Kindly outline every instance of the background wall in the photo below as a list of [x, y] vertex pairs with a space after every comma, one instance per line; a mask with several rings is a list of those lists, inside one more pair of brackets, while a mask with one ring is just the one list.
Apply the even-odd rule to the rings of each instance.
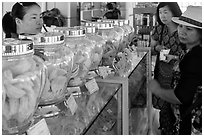
[[[75, 26], [80, 24], [80, 15], [79, 6], [79, 2], [38, 2], [42, 9], [42, 11], [49, 10], [50, 10], [53, 8], [58, 8], [60, 11], [62, 15], [66, 17], [67, 26]], [[133, 25], [133, 9], [138, 2], [118, 2], [118, 4], [120, 8], [122, 16], [122, 18], [131, 20], [130, 21], [130, 24]], [[191, 2], [185, 1], [187, 2], [178, 2], [182, 11], [185, 11], [187, 6], [190, 5], [202, 5], [202, 2], [200, 1], [189, 1]], [[3, 2], [2, 5], [2, 15], [4, 15], [7, 11], [11, 11], [11, 9], [15, 2]]]

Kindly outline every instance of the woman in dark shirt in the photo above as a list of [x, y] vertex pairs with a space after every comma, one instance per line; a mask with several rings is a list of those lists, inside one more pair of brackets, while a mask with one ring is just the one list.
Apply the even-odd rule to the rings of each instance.
[[[189, 6], [185, 12], [179, 18], [177, 17], [173, 17], [172, 19], [174, 22], [179, 24], [178, 29], [178, 33], [181, 43], [185, 44], [187, 51], [186, 49], [186, 54], [179, 60], [181, 60], [179, 64], [180, 73], [180, 77], [176, 86], [174, 90], [170, 89], [169, 90], [162, 88], [156, 80], [152, 80], [149, 85], [150, 90], [156, 95], [168, 102], [174, 104], [179, 104], [179, 108], [180, 112], [181, 115], [185, 113], [187, 110], [192, 104], [195, 93], [198, 87], [198, 86], [202, 86], [202, 7], [200, 6]], [[191, 134], [191, 114], [188, 114], [180, 123], [179, 130], [179, 134]]]

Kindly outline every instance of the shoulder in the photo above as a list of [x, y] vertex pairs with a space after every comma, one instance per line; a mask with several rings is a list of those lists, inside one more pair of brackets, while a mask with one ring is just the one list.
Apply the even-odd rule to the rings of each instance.
[[156, 25], [155, 27], [154, 25], [153, 31], [152, 29], [151, 35], [154, 40], [158, 40], [160, 35], [161, 35], [162, 31], [162, 27], [164, 26], [160, 25]]
[[156, 25], [153, 30], [158, 33], [160, 33], [158, 34], [162, 33], [162, 29], [165, 27], [161, 25]]
[[[186, 71], [187, 72], [192, 74], [196, 74], [198, 73], [199, 75], [202, 70], [202, 48], [199, 46], [197, 46], [195, 47], [185, 55], [183, 60], [182, 61], [183, 66]], [[189, 67], [186, 67], [187, 66]]]
[[200, 46], [196, 46], [192, 48], [191, 51], [190, 51], [187, 53], [189, 57], [190, 58], [195, 60], [196, 58], [198, 62], [200, 60], [202, 59], [202, 47]]

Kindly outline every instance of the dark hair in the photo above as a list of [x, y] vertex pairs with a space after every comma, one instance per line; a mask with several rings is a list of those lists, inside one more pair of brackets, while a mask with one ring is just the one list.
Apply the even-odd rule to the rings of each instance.
[[107, 3], [106, 7], [107, 7], [108, 10], [112, 10], [114, 8], [112, 4], [113, 3]]
[[157, 20], [160, 25], [164, 25], [161, 21], [159, 15], [159, 9], [163, 7], [168, 6], [169, 9], [172, 13], [174, 18], [175, 17], [180, 17], [182, 13], [182, 12], [177, 2], [160, 2], [158, 6], [157, 7], [156, 12], [156, 16]]
[[35, 5], [38, 6], [40, 6], [35, 2], [18, 2], [14, 4], [12, 8], [11, 12], [7, 12], [3, 17], [2, 22], [3, 31], [4, 31], [6, 35], [6, 38], [12, 37], [11, 36], [12, 33], [16, 34], [17, 32], [16, 28], [16, 24], [15, 19], [18, 18], [22, 20], [27, 11], [28, 8]]

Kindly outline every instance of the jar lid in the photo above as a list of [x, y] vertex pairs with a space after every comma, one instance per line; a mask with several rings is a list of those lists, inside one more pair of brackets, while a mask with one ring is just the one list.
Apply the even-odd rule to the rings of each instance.
[[98, 32], [97, 31], [97, 30], [95, 26], [79, 26], [85, 29], [85, 33], [88, 34], [86, 33], [91, 34]]
[[97, 22], [97, 24], [96, 24], [98, 29], [112, 29], [113, 27], [113, 23], [107, 22]]
[[58, 27], [53, 30], [56, 32], [63, 32], [64, 33], [66, 37], [78, 37], [86, 35], [85, 34], [85, 28], [79, 27]]
[[118, 26], [129, 25], [129, 20], [123, 19], [103, 19], [101, 20], [97, 20], [97, 22], [106, 22], [113, 23], [113, 26]]
[[89, 26], [88, 26], [84, 29], [86, 29], [86, 33], [96, 33], [96, 27], [91, 26], [93, 27]]
[[34, 53], [33, 44], [32, 40], [20, 40], [11, 38], [7, 38], [3, 40], [2, 45], [2, 56], [12, 56], [23, 55], [31, 53]]
[[125, 19], [120, 19], [119, 22], [122, 23], [124, 24], [122, 25], [129, 25], [130, 21]]
[[73, 28], [80, 29], [84, 29], [86, 34], [89, 33], [96, 33], [96, 28], [93, 26], [76, 26]]
[[37, 35], [31, 36], [33, 40], [35, 46], [36, 45], [47, 45], [60, 44], [64, 42], [65, 40], [64, 34], [59, 32], [44, 32], [46, 33], [41, 33]]
[[118, 25], [118, 26], [129, 25], [129, 20], [121, 19], [117, 21]]
[[85, 26], [94, 26], [95, 28], [96, 24], [95, 22], [87, 22], [86, 21]]
[[33, 35], [24, 35], [20, 34], [18, 37], [19, 39], [23, 40], [27, 39], [32, 40], [34, 39], [35, 36], [36, 38], [37, 34]]

